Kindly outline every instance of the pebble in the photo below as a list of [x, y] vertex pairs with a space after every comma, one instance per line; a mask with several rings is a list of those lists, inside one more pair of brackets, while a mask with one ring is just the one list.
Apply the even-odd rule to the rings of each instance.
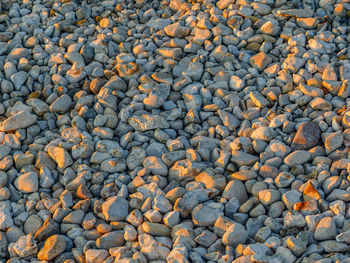
[[0, 228], [0, 262], [27, 262], [32, 261], [106, 263], [113, 262], [343, 262], [349, 261], [348, 244], [349, 161], [348, 150], [350, 135], [349, 103], [350, 87], [348, 4], [343, 1], [300, 1], [296, 4], [289, 1], [241, 1], [225, 0], [200, 2], [173, 0], [162, 2], [138, 1], [38, 1], [3, 1], [0, 5]]

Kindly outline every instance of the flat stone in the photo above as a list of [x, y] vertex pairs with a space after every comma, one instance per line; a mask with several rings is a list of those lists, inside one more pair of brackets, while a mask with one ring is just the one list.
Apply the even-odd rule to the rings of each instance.
[[291, 153], [284, 159], [284, 163], [288, 165], [288, 166], [292, 166], [299, 165], [307, 163], [311, 156], [309, 152], [304, 150], [299, 150]]
[[151, 235], [159, 236], [163, 236], [170, 237], [171, 231], [166, 225], [157, 223], [145, 222], [142, 225], [142, 230]]
[[99, 238], [96, 240], [96, 244], [97, 248], [101, 249], [105, 249], [107, 250], [114, 247], [118, 247], [123, 246], [125, 242], [124, 239], [124, 232], [122, 231], [113, 231], [103, 235]]
[[165, 118], [159, 115], [144, 114], [141, 116], [134, 116], [128, 119], [129, 124], [137, 131], [145, 131], [152, 130], [160, 128], [160, 129], [164, 129], [169, 128], [169, 125]]
[[258, 157], [247, 153], [242, 151], [235, 150], [233, 151], [232, 152], [231, 161], [237, 165], [240, 166], [250, 166], [255, 164], [259, 159]]
[[10, 131], [19, 129], [26, 128], [34, 124], [37, 120], [37, 116], [26, 111], [21, 111], [1, 122], [0, 127], [0, 131]]
[[307, 17], [309, 18], [297, 18], [297, 25], [303, 28], [308, 29], [312, 29], [316, 28], [319, 23], [319, 19], [317, 18], [311, 17]]
[[257, 175], [254, 171], [246, 170], [241, 170], [243, 171], [239, 171], [232, 174], [229, 176], [236, 180], [245, 181], [253, 179], [257, 177]]

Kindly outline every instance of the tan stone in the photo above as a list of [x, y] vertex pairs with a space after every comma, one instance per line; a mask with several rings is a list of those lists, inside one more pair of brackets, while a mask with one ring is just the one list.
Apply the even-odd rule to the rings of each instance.
[[257, 70], [262, 71], [272, 62], [272, 58], [267, 55], [267, 54], [263, 52], [259, 52], [259, 53], [255, 55], [250, 58], [250, 63], [253, 67], [259, 69]]
[[56, 162], [59, 168], [64, 169], [69, 166], [73, 164], [73, 161], [70, 156], [68, 152], [62, 148], [54, 146], [50, 146], [48, 149], [48, 153], [52, 159]]

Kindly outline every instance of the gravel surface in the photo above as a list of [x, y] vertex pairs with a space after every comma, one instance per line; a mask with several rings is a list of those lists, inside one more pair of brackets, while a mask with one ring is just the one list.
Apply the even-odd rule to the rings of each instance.
[[350, 34], [350, 2], [346, 0], [152, 0], [19, 0], [1, 0], [0, 9], [0, 263], [33, 263], [42, 262], [65, 263], [193, 263], [212, 262], [331, 263], [350, 262]]

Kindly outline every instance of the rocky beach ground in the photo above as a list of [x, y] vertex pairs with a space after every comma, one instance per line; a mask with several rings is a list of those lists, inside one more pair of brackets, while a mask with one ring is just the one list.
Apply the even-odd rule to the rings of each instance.
[[0, 263], [52, 262], [57, 263], [199, 263], [210, 262], [333, 263], [350, 262], [350, 152], [350, 1], [346, 0], [153, 0], [61, 0], [1, 0], [0, 5]]

